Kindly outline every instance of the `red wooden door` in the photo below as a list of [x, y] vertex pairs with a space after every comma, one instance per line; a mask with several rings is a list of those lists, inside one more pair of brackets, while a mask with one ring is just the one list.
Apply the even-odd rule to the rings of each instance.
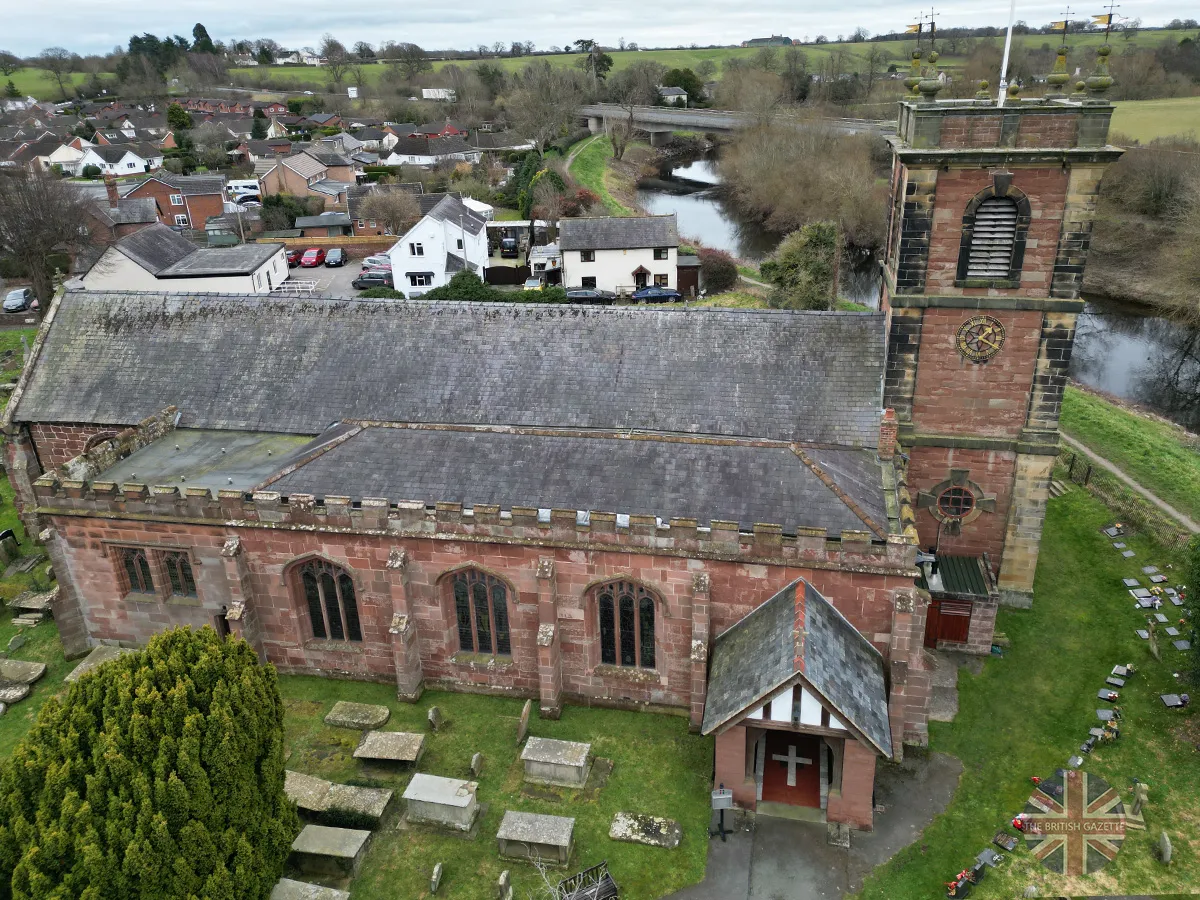
[[[762, 800], [801, 806], [820, 807], [820, 740], [816, 736], [785, 731], [769, 730], [767, 734]], [[788, 785], [789, 769], [795, 772], [795, 784]]]
[[940, 610], [940, 605], [941, 601], [937, 599], [932, 599], [928, 607], [926, 625], [924, 637], [924, 647], [932, 649], [936, 649], [937, 642], [939, 634]]
[[942, 600], [940, 604], [938, 636], [940, 640], [952, 642], [965, 643], [968, 639], [972, 608], [970, 601]]

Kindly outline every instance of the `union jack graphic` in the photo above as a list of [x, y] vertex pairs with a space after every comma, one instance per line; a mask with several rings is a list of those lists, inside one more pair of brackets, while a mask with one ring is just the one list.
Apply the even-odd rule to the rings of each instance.
[[1030, 851], [1050, 870], [1058, 874], [1081, 875], [1097, 872], [1116, 856], [1125, 837], [1125, 814], [1120, 794], [1099, 777], [1072, 770], [1043, 781], [1027, 802], [1025, 838]]

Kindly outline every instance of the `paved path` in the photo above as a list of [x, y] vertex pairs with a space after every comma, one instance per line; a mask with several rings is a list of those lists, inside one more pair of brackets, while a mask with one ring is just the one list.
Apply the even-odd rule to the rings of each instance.
[[1060, 434], [1064, 442], [1073, 449], [1082, 453], [1102, 468], [1114, 475], [1136, 492], [1182, 524], [1193, 533], [1200, 533], [1200, 524], [1163, 500], [1141, 485], [1110, 461], [1100, 456], [1080, 442], [1064, 433]]

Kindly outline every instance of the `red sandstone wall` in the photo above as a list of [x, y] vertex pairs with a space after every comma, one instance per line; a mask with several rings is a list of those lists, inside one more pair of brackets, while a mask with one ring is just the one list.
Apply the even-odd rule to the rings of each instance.
[[1002, 351], [990, 361], [977, 363], [963, 359], [956, 347], [956, 334], [960, 326], [974, 314], [972, 310], [931, 308], [924, 313], [912, 417], [916, 432], [1014, 438], [1019, 434], [1026, 421], [1029, 396], [1041, 335], [1042, 315], [1040, 311], [987, 310], [1005, 327], [1006, 336]]
[[[974, 521], [963, 524], [961, 536], [952, 537], [942, 533], [940, 547], [943, 553], [975, 555], [987, 552], [995, 570], [1000, 565], [1014, 475], [1015, 453], [920, 446], [911, 449], [909, 468], [909, 486], [915, 496], [918, 491], [927, 490], [947, 479], [951, 468], [969, 469], [969, 479], [980, 486], [986, 494], [996, 494], [996, 512], [982, 512]], [[916, 512], [918, 532], [922, 548], [932, 546], [937, 540], [937, 521], [927, 508]]]
[[964, 116], [948, 116], [943, 119], [940, 146], [944, 149], [951, 149], [991, 147], [999, 146], [1001, 138], [1001, 116]]
[[962, 231], [962, 217], [968, 203], [977, 194], [993, 182], [987, 168], [956, 170], [938, 173], [933, 226], [930, 238], [926, 292], [932, 294], [988, 295], [993, 294], [1044, 297], [1048, 294], [1064, 212], [1068, 177], [1062, 168], [1021, 169], [1013, 167], [1013, 185], [1028, 195], [1031, 206], [1031, 216], [1021, 274], [1021, 287], [1015, 291], [955, 287]]
[[[208, 624], [231, 599], [219, 551], [230, 532], [240, 536], [250, 574], [267, 659], [286, 672], [309, 672], [388, 681], [394, 677], [390, 626], [392, 603], [385, 566], [390, 550], [400, 545], [408, 551], [409, 609], [416, 623], [425, 678], [430, 682], [536, 697], [538, 689], [536, 634], [538, 628], [536, 566], [539, 557], [555, 558], [564, 693], [570, 700], [687, 707], [690, 699], [691, 579], [702, 566], [697, 561], [618, 552], [551, 551], [546, 548], [297, 532], [259, 528], [229, 529], [200, 526], [54, 517], [73, 576], [89, 605], [87, 613], [92, 638], [140, 644], [167, 626]], [[891, 629], [892, 589], [908, 586], [906, 578], [706, 560], [702, 567], [711, 577], [712, 635], [717, 635], [795, 578], [805, 577], [834, 602], [847, 618], [886, 653]], [[617, 577], [637, 578], [662, 595], [656, 623], [658, 665], [655, 672], [599, 667], [598, 620], [586, 591], [591, 584]], [[513, 661], [493, 664], [456, 661], [457, 641], [452, 605], [440, 580], [450, 569], [475, 564], [505, 579], [512, 588], [509, 607]], [[365, 641], [354, 645], [310, 640], [305, 609], [294, 598], [282, 573], [291, 562], [315, 552], [350, 569], [355, 579]], [[118, 574], [106, 548], [113, 543], [193, 548], [201, 605], [138, 603], [123, 598]]]
[[873, 826], [873, 805], [872, 798], [876, 761], [876, 755], [857, 741], [848, 739], [844, 743], [844, 750], [841, 792], [831, 791], [828, 798], [827, 817], [830, 821], [844, 822], [863, 830], [871, 830]]
[[746, 777], [746, 766], [747, 736], [745, 727], [738, 725], [717, 736], [715, 743], [714, 788], [721, 784], [733, 792], [734, 803], [745, 809], [753, 810], [757, 807], [755, 779]]
[[89, 439], [98, 434], [110, 432], [115, 434], [127, 426], [121, 425], [84, 425], [37, 423], [29, 426], [30, 434], [39, 459], [45, 470], [52, 469], [83, 453]]

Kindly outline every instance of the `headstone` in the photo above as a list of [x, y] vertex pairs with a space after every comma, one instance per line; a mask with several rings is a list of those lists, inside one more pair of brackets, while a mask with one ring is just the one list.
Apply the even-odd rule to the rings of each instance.
[[1077, 755], [1074, 755], [1068, 758], [1068, 766], [1073, 769], [1079, 768], [1083, 763], [1083, 758]]
[[1190, 650], [1191, 646], [1190, 641], [1181, 639], [1173, 642], [1173, 646], [1178, 650], [1183, 651]]
[[482, 753], [477, 752], [473, 754], [470, 765], [470, 773], [472, 777], [476, 779], [481, 776], [484, 764], [484, 758]]
[[1130, 676], [1131, 670], [1128, 666], [1120, 665], [1113, 666], [1112, 674], [1117, 677], [1126, 678]]
[[354, 758], [376, 762], [405, 764], [415, 767], [424, 753], [426, 738], [424, 734], [400, 732], [373, 731], [365, 732], [353, 754]]
[[511, 882], [511, 878], [509, 870], [503, 870], [498, 878], [497, 887], [497, 896], [498, 900], [512, 900], [513, 896], [513, 890]]
[[1159, 853], [1160, 861], [1165, 865], [1169, 865], [1172, 857], [1172, 846], [1171, 841], [1167, 833], [1163, 831], [1160, 836], [1159, 847]]
[[525, 769], [525, 781], [569, 787], [583, 787], [587, 780], [592, 765], [591, 744], [563, 741], [530, 736], [521, 754]]
[[1097, 709], [1096, 712], [1097, 718], [1102, 721], [1108, 721], [1114, 717], [1113, 711], [1109, 709]]
[[378, 728], [387, 722], [390, 716], [390, 709], [385, 706], [363, 704], [345, 701], [338, 701], [324, 720], [325, 724], [330, 726], [364, 730]]
[[1121, 580], [1125, 588], [1132, 589], [1140, 587], [1140, 582], [1135, 578], [1125, 578]]
[[1098, 691], [1098, 698], [1105, 701], [1113, 702], [1119, 698], [1117, 692], [1107, 689], [1102, 689]]
[[66, 676], [65, 681], [69, 683], [73, 683], [99, 666], [130, 651], [117, 647], [102, 645], [95, 648]]
[[1125, 542], [1113, 542], [1113, 546], [1115, 549], [1122, 550], [1126, 549], [1127, 546]]
[[1035, 898], [1039, 896], [1039, 889], [1033, 885], [1027, 885], [1023, 892], [1023, 896], [1026, 900], [1030, 900], [1030, 898]]
[[504, 815], [497, 836], [499, 854], [503, 857], [538, 860], [544, 863], [564, 865], [568, 862], [573, 844], [574, 818], [538, 814], [508, 810]]
[[1152, 594], [1148, 589], [1139, 587], [1128, 591], [1135, 599], [1152, 599]]
[[7, 705], [4, 703], [0, 703], [0, 716], [3, 716], [7, 710]]
[[26, 639], [23, 633], [18, 632], [10, 638], [7, 648], [9, 652], [13, 652], [21, 648], [26, 643]]
[[614, 840], [668, 849], [673, 849], [678, 847], [682, 837], [682, 830], [678, 822], [665, 818], [634, 813], [618, 812], [614, 817], [610, 826], [609, 837]]
[[430, 881], [430, 894], [436, 894], [437, 892], [442, 878], [443, 870], [443, 864], [439, 861], [434, 867]]
[[413, 775], [403, 794], [406, 805], [406, 817], [408, 821], [430, 824], [469, 832], [474, 825], [479, 812], [477, 796], [478, 783], [418, 773]]
[[371, 836], [371, 831], [330, 827], [309, 824], [305, 826], [292, 845], [291, 862], [304, 872], [312, 875], [355, 876]]
[[26, 698], [30, 692], [30, 687], [26, 684], [13, 683], [13, 684], [0, 683], [0, 702], [10, 706]]
[[1142, 815], [1144, 809], [1148, 801], [1148, 786], [1143, 782], [1138, 781], [1134, 786], [1133, 793], [1134, 796], [1131, 811], [1133, 815]]
[[989, 848], [984, 848], [976, 857], [977, 862], [995, 868], [1003, 860], [1002, 856]]
[[527, 700], [523, 706], [518, 725], [517, 736], [517, 744], [518, 746], [527, 738], [532, 707], [532, 700]]
[[1155, 620], [1160, 624], [1165, 624], [1169, 621], [1166, 615], [1159, 613], [1155, 613]]
[[994, 835], [992, 843], [1011, 853], [1015, 849], [1018, 843], [1018, 838], [1005, 831], [1001, 830]]
[[349, 900], [350, 896], [348, 892], [305, 882], [285, 878], [280, 880], [272, 891], [269, 900]]
[[427, 717], [431, 730], [435, 733], [440, 730], [443, 724], [443, 719], [439, 706], [431, 706], [428, 711]]

